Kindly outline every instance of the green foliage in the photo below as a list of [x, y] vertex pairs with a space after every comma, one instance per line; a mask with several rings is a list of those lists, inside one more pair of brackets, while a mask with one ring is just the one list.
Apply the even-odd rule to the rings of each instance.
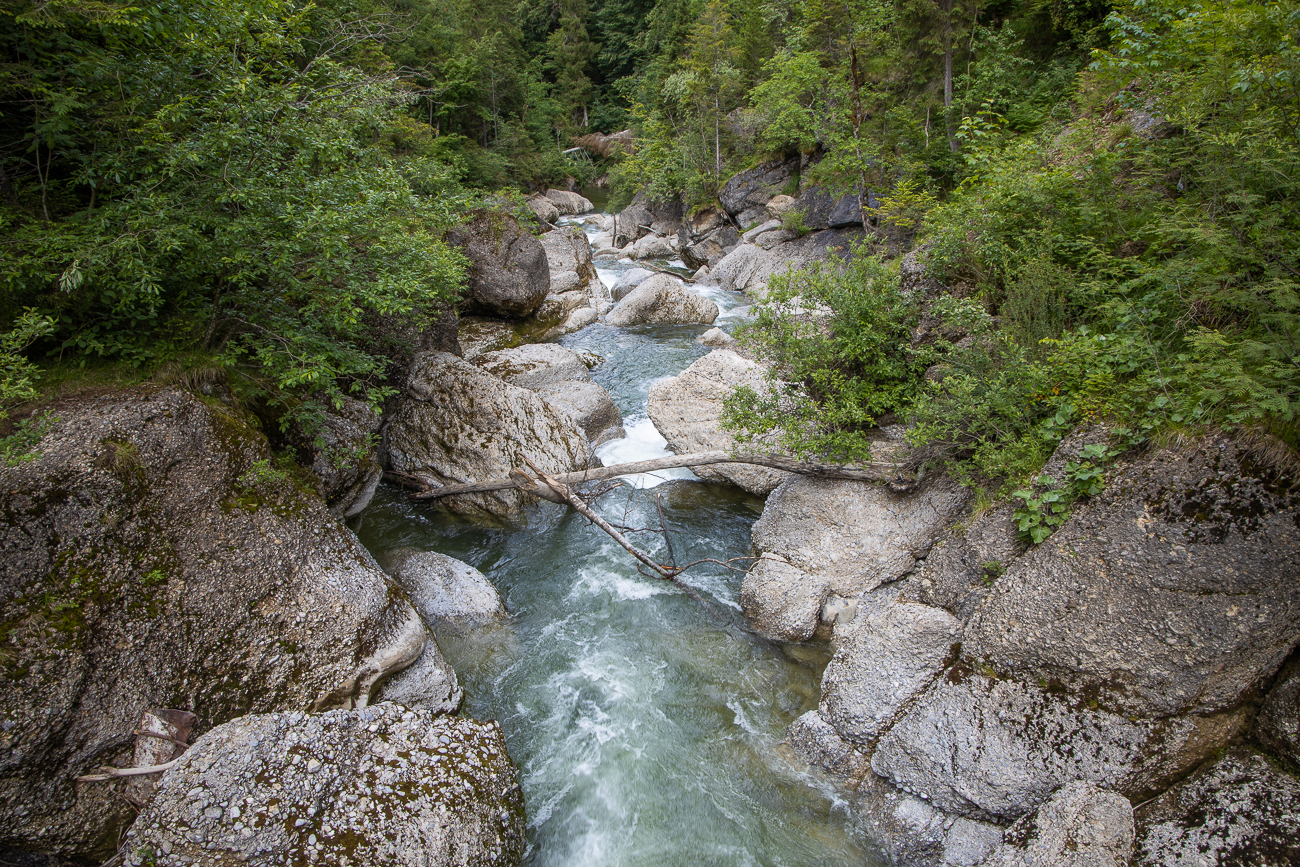
[[[54, 319], [27, 307], [17, 318], [8, 332], [0, 335], [0, 420], [7, 418], [7, 407], [34, 398], [37, 393], [33, 383], [39, 375], [34, 365], [22, 354], [33, 342], [52, 333], [55, 327]], [[72, 278], [68, 278], [63, 285], [72, 285]]]
[[1068, 518], [1070, 508], [1076, 501], [1100, 494], [1105, 488], [1104, 466], [1120, 453], [1120, 449], [1102, 444], [1088, 444], [1082, 449], [1081, 460], [1066, 462], [1064, 483], [1046, 475], [1040, 475], [1035, 481], [1035, 487], [1013, 491], [1012, 497], [1022, 501], [1022, 505], [1014, 511], [1013, 518], [1021, 535], [1034, 544], [1040, 544]]
[[45, 413], [16, 422], [12, 433], [0, 438], [0, 461], [6, 466], [13, 467], [25, 462], [35, 460], [38, 455], [34, 447], [58, 419]]
[[775, 279], [766, 298], [757, 305], [754, 321], [741, 331], [741, 338], [754, 353], [774, 364], [764, 392], [741, 388], [725, 403], [724, 424], [742, 443], [760, 439], [802, 455], [813, 454], [833, 459], [869, 456], [869, 431], [879, 420], [908, 406], [916, 396], [930, 352], [911, 348], [909, 337], [918, 313], [918, 300], [900, 290], [897, 270], [861, 249], [845, 272], [821, 265]]
[[781, 220], [783, 229], [794, 234], [799, 237], [803, 237], [811, 231], [805, 224], [805, 210], [797, 208], [791, 208], [784, 213]]

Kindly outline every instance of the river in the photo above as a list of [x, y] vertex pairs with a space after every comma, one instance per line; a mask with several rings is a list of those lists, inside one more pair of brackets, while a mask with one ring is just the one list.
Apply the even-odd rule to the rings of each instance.
[[[825, 647], [781, 647], [749, 632], [737, 603], [742, 573], [708, 563], [685, 576], [707, 604], [658, 579], [638, 574], [634, 560], [598, 529], [569, 509], [543, 502], [530, 510], [524, 523], [505, 527], [445, 514], [385, 487], [364, 514], [358, 536], [378, 558], [401, 545], [439, 551], [471, 563], [492, 578], [512, 615], [507, 626], [465, 634], [439, 633], [438, 642], [466, 689], [465, 714], [500, 721], [522, 779], [528, 815], [527, 864], [533, 867], [857, 865], [876, 863], [834, 789], [788, 758], [781, 744], [787, 724], [817, 704], [820, 676], [828, 658]], [[745, 556], [762, 501], [728, 486], [701, 483], [686, 469], [640, 478], [600, 499], [598, 510], [611, 521], [633, 527], [658, 527], [660, 502], [678, 563]], [[595, 352], [606, 360], [592, 372], [622, 410], [628, 435], [597, 450], [606, 464], [669, 454], [645, 412], [650, 384], [677, 373], [708, 351], [694, 342], [705, 326], [617, 329], [597, 324], [560, 340], [568, 348]], [[729, 329], [744, 313], [744, 296], [706, 289], [723, 311], [718, 324]], [[661, 535], [638, 532], [637, 543], [665, 561], [669, 555]], [[599, 261], [598, 272], [608, 286], [630, 264]]]

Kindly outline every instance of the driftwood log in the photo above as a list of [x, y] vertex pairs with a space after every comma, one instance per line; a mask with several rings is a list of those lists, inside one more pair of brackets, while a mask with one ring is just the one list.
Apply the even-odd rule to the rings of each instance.
[[[864, 481], [881, 483], [898, 492], [904, 492], [915, 486], [917, 480], [896, 465], [878, 462], [855, 465], [837, 465], [798, 460], [787, 456], [772, 454], [752, 454], [734, 455], [724, 451], [693, 453], [559, 474], [549, 478], [565, 486], [669, 469], [697, 467], [725, 463], [741, 463], [769, 467], [815, 478]], [[565, 502], [562, 496], [544, 483], [535, 488], [528, 488], [516, 481], [518, 473], [513, 470], [510, 477], [473, 483], [440, 486], [410, 477], [394, 477], [395, 481], [412, 488], [412, 481], [423, 486], [410, 495], [414, 500], [426, 500], [462, 494], [483, 493], [519, 487], [554, 502]]]

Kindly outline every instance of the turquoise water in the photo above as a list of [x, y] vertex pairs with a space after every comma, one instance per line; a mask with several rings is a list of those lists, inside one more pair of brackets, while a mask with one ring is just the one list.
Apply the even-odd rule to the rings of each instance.
[[[397, 489], [383, 489], [363, 516], [358, 535], [377, 557], [401, 545], [440, 551], [479, 567], [496, 584], [512, 617], [505, 627], [465, 635], [439, 634], [439, 645], [457, 671], [466, 693], [466, 714], [500, 721], [522, 778], [529, 823], [526, 863], [538, 867], [713, 865], [840, 865], [872, 863], [834, 791], [787, 757], [781, 744], [787, 724], [816, 704], [825, 648], [774, 646], [748, 631], [737, 602], [742, 572], [709, 563], [686, 574], [704, 604], [663, 580], [638, 574], [634, 559], [579, 515], [556, 505], [539, 503], [520, 524], [502, 527], [450, 516], [424, 504], [412, 503]], [[698, 482], [681, 469], [607, 494], [597, 506], [606, 519], [633, 528], [658, 527], [661, 504], [677, 563], [748, 555], [750, 528], [762, 510], [762, 501], [730, 487]], [[667, 453], [644, 412], [652, 381], [678, 372], [706, 351], [693, 342], [704, 327], [613, 329], [598, 324], [561, 341], [606, 358], [592, 373], [624, 411], [630, 436], [600, 449], [607, 464]], [[632, 538], [662, 561], [671, 556], [661, 535], [641, 531]], [[720, 299], [731, 309], [741, 299]]]

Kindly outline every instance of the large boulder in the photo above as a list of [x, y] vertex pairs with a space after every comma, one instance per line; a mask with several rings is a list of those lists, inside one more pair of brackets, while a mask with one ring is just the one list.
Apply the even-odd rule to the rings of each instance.
[[671, 239], [655, 235], [647, 235], [630, 246], [623, 254], [633, 259], [669, 259], [676, 255], [676, 250]]
[[1019, 535], [1012, 504], [1004, 504], [979, 516], [968, 525], [951, 531], [932, 550], [907, 591], [919, 601], [946, 609], [965, 622], [978, 608], [999, 576], [1026, 550], [1027, 544]]
[[550, 281], [546, 252], [538, 239], [525, 229], [510, 215], [495, 211], [477, 211], [468, 222], [448, 233], [448, 241], [461, 249], [470, 262], [466, 302], [470, 311], [492, 316], [521, 318], [532, 314], [548, 294]]
[[[66, 401], [52, 409], [57, 419], [37, 444], [32, 460], [0, 468], [0, 620], [4, 625], [0, 778], [0, 845], [102, 859], [114, 851], [119, 833], [135, 814], [117, 795], [119, 785], [72, 782], [98, 766], [130, 766], [141, 708], [179, 708], [198, 714], [201, 729], [246, 713], [368, 702], [395, 670], [439, 656], [407, 602], [393, 592], [375, 562], [316, 496], [275, 464], [265, 438], [240, 410], [178, 389], [146, 387]], [[453, 676], [425, 686], [442, 694], [426, 696], [432, 703], [454, 707], [458, 693]]]
[[[567, 414], [555, 408], [531, 390], [512, 385], [469, 363], [443, 352], [418, 355], [406, 385], [405, 396], [386, 429], [384, 445], [391, 468], [434, 484], [452, 484], [506, 477], [512, 468], [527, 466], [524, 458], [531, 459], [543, 472], [560, 473], [586, 468], [590, 463], [586, 438]], [[514, 489], [482, 494], [468, 494], [442, 498], [435, 502], [455, 511], [505, 516], [515, 514], [530, 498]]]
[[1131, 719], [1087, 706], [1016, 681], [995, 680], [958, 666], [936, 680], [880, 739], [872, 758], [872, 769], [905, 791], [916, 793], [946, 811], [980, 818], [1017, 819], [1038, 807], [1062, 785], [1082, 779], [1133, 797], [1158, 790], [1196, 766], [1241, 729], [1242, 714], [1150, 720]]
[[[859, 208], [857, 192], [853, 192], [845, 195], [838, 195], [819, 187], [810, 187], [802, 192], [791, 208], [802, 212], [804, 226], [810, 229], [846, 228], [852, 226], [861, 226], [864, 218]], [[873, 206], [879, 204], [869, 192], [864, 203]]]
[[[655, 382], [650, 388], [648, 413], [655, 426], [665, 438], [670, 449], [677, 454], [718, 450], [730, 451], [735, 445], [732, 435], [720, 427], [724, 399], [738, 386], [748, 386], [761, 392], [767, 388], [764, 367], [727, 349], [718, 349], [697, 360], [677, 376]], [[745, 464], [722, 464], [696, 468], [697, 475], [708, 480], [729, 482], [759, 496], [767, 495], [788, 476], [786, 472]]]
[[509, 383], [535, 391], [555, 407], [569, 415], [591, 442], [597, 441], [602, 435], [621, 436], [622, 416], [607, 390], [592, 381], [588, 366], [599, 360], [596, 355], [581, 355], [557, 344], [527, 344], [516, 348], [489, 353], [474, 358], [473, 362]]
[[558, 274], [571, 271], [577, 275], [579, 282], [577, 288], [600, 284], [592, 259], [590, 244], [584, 232], [577, 226], [564, 226], [540, 236], [540, 240], [551, 274]]
[[570, 381], [534, 389], [554, 407], [568, 414], [593, 445], [612, 438], [621, 438], [627, 434], [623, 429], [623, 417], [609, 392], [603, 387], [592, 381]]
[[817, 232], [798, 239], [777, 244], [769, 249], [753, 244], [743, 244], [736, 247], [715, 262], [710, 262], [708, 282], [724, 288], [761, 296], [775, 276], [808, 268], [815, 263], [824, 262], [834, 265], [843, 260], [850, 254], [853, 241], [862, 236], [859, 230]]
[[1190, 446], [1161, 448], [1110, 471], [1106, 490], [1081, 507], [1046, 542], [1017, 559], [994, 584], [966, 631], [966, 652], [1019, 679], [1057, 682], [1121, 713], [1148, 716], [1211, 712], [1235, 705], [1247, 691], [1274, 675], [1300, 637], [1300, 499], [1284, 478], [1220, 434]]
[[1127, 798], [1083, 781], [1075, 781], [1065, 785], [1033, 814], [1022, 819], [1006, 832], [1003, 845], [995, 856], [986, 861], [986, 867], [1126, 867], [1130, 862], [1135, 836], [1133, 809]]
[[557, 208], [561, 215], [578, 215], [588, 213], [594, 209], [593, 204], [584, 197], [575, 192], [548, 189], [543, 196]]
[[1205, 864], [1220, 867], [1278, 867], [1300, 863], [1300, 781], [1272, 766], [1262, 755], [1238, 747], [1136, 811], [1136, 851], [1132, 863], [1140, 867], [1198, 867]]
[[647, 279], [654, 276], [655, 272], [642, 268], [631, 268], [621, 274], [615, 284], [611, 289], [611, 295], [614, 301], [620, 300]]
[[333, 514], [346, 518], [359, 514], [370, 502], [382, 477], [382, 469], [375, 447], [381, 420], [369, 403], [344, 396], [339, 405], [324, 414], [315, 430], [310, 432], [296, 424], [294, 434], [301, 462], [310, 467]]
[[896, 603], [855, 618], [845, 630], [837, 632], [836, 651], [823, 676], [819, 713], [843, 738], [860, 745], [870, 745], [892, 725], [912, 698], [924, 690], [956, 659], [960, 648], [961, 623], [945, 611], [920, 604]]
[[732, 176], [719, 191], [719, 200], [723, 206], [733, 217], [751, 209], [763, 209], [769, 201], [779, 194], [799, 169], [799, 163], [797, 159], [771, 161]]
[[553, 224], [560, 218], [560, 213], [557, 207], [548, 199], [542, 196], [534, 196], [527, 201], [527, 206], [544, 224]]
[[449, 625], [453, 627], [467, 627], [490, 621], [506, 619], [506, 609], [496, 588], [484, 574], [470, 565], [444, 554], [406, 549], [399, 549], [388, 568], [398, 586], [406, 593], [414, 608], [427, 623]]
[[1000, 848], [1004, 829], [997, 824], [953, 815], [935, 807], [924, 799], [899, 790], [883, 779], [868, 771], [853, 782], [850, 803], [855, 824], [859, 824], [868, 838], [888, 859], [888, 863], [916, 867], [979, 867]]
[[719, 313], [718, 307], [711, 301], [690, 291], [679, 279], [667, 274], [657, 274], [642, 283], [618, 302], [604, 317], [608, 325], [619, 327], [656, 324], [712, 324]]
[[715, 265], [740, 243], [740, 236], [736, 229], [729, 225], [723, 225], [702, 236], [679, 245], [679, 251], [684, 261], [693, 268], [698, 268]]
[[658, 201], [651, 198], [642, 190], [633, 199], [625, 209], [617, 215], [618, 235], [614, 242], [616, 246], [621, 247], [636, 241], [648, 234], [669, 235], [676, 234], [682, 225], [684, 214], [684, 207], [680, 199]]
[[159, 792], [129, 832], [124, 847], [126, 865], [205, 865], [215, 867], [271, 863], [453, 867], [519, 864], [526, 844], [523, 796], [498, 723], [440, 716], [387, 703], [358, 710], [311, 715], [298, 712], [246, 716], [215, 728], [194, 744], [164, 777]]

